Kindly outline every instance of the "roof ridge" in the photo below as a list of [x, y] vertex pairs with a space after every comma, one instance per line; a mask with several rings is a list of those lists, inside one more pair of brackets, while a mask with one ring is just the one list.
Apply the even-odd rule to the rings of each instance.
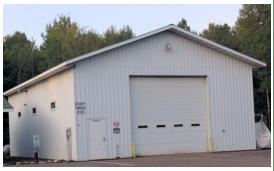
[[186, 38], [191, 39], [196, 42], [220, 52], [236, 58], [255, 67], [262, 67], [266, 66], [266, 64], [256, 59], [231, 49], [212, 41], [190, 32], [179, 27], [173, 24], [170, 24], [165, 26], [149, 32], [140, 35], [124, 41], [99, 49], [95, 51], [90, 52], [66, 61], [56, 66], [51, 68], [36, 76], [12, 88], [5, 92], [4, 91], [4, 96], [7, 96], [12, 94], [36, 83], [51, 76], [60, 72], [74, 65], [75, 63], [80, 61], [91, 57], [111, 50], [129, 44], [156, 34], [160, 33], [164, 31], [170, 30], [174, 33], [181, 36]]

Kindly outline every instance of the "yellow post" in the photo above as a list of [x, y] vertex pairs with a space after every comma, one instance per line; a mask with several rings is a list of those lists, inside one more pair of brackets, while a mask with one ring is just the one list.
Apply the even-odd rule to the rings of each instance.
[[212, 138], [210, 138], [209, 141], [210, 145], [209, 143], [210, 147], [209, 152], [212, 152]]
[[135, 151], [135, 144], [136, 143], [132, 142], [132, 150], [133, 154], [133, 158], [134, 160], [136, 156]]

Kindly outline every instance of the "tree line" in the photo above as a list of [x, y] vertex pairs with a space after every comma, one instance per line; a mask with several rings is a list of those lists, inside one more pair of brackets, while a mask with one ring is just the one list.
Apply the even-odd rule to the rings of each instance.
[[[62, 62], [89, 52], [129, 39], [135, 36], [131, 28], [127, 25], [118, 30], [114, 26], [110, 26], [102, 35], [93, 30], [89, 30], [84, 27], [80, 27], [76, 22], [72, 22], [69, 16], [58, 16], [53, 22], [47, 25], [45, 33], [41, 34], [43, 41], [39, 47], [35, 46], [35, 41], [28, 39], [25, 33], [18, 31], [11, 35], [8, 35], [3, 38], [3, 67], [4, 71], [3, 84], [4, 91], [5, 91]], [[238, 19], [232, 28], [228, 24], [218, 25], [220, 24], [209, 23], [208, 28], [199, 33], [191, 29], [187, 22], [184, 18], [178, 22], [177, 26], [211, 40], [215, 42], [265, 62], [268, 65], [264, 68], [255, 69], [253, 73], [255, 112], [264, 114], [268, 120], [268, 125], [270, 128], [271, 80], [271, 5], [243, 5], [239, 13]]]
[[35, 46], [35, 42], [28, 39], [25, 33], [20, 32], [16, 32], [12, 35], [8, 35], [4, 37], [3, 42], [4, 70], [4, 91], [9, 89], [25, 81], [42, 72], [67, 60], [84, 54], [131, 38], [134, 36], [132, 29], [127, 25], [118, 31], [114, 26], [111, 26], [101, 35], [92, 30], [86, 30], [85, 28], [81, 28], [76, 22], [72, 22], [69, 16], [60, 16], [50, 24], [46, 25], [46, 32], [41, 34], [43, 42], [39, 47]]
[[231, 29], [227, 24], [221, 25], [215, 25], [214, 23], [210, 23], [207, 29], [202, 32], [201, 36], [214, 41], [225, 46], [257, 59], [266, 63], [266, 67], [255, 69], [253, 72], [254, 101], [255, 109], [255, 113], [260, 114], [264, 114], [268, 127], [271, 128], [271, 5], [265, 5], [257, 4], [255, 5], [243, 5], [242, 9], [239, 12], [239, 16], [235, 24]]

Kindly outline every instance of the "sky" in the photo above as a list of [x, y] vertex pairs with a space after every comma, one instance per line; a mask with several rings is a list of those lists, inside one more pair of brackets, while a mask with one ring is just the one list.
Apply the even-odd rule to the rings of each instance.
[[114, 25], [118, 29], [122, 28], [124, 25], [128, 25], [132, 28], [135, 35], [139, 35], [167, 25], [172, 24], [176, 24], [180, 21], [182, 17], [186, 19], [192, 30], [198, 32], [202, 32], [203, 30], [208, 28], [208, 23], [222, 24], [226, 23], [231, 26], [233, 26], [239, 15], [239, 11], [242, 5], [238, 4], [232, 5], [234, 4], [225, 5], [223, 4], [217, 5], [139, 5], [61, 5], [28, 5], [26, 4], [22, 5], [4, 5], [3, 10], [3, 36], [14, 33], [16, 31], [25, 32], [29, 40], [34, 40], [38, 46], [42, 43], [41, 33], [45, 32], [46, 25], [50, 23], [60, 15], [66, 15], [71, 17], [72, 21], [76, 22], [83, 28], [95, 30], [96, 32], [101, 34], [105, 32], [110, 25]]

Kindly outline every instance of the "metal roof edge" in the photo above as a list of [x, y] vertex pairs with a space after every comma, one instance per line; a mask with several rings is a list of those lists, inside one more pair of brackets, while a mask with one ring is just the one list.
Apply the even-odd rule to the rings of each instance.
[[73, 64], [80, 61], [98, 54], [106, 52], [111, 50], [134, 42], [143, 39], [161, 32], [169, 30], [174, 31], [178, 34], [185, 37], [201, 43], [202, 44], [206, 46], [221, 52], [229, 55], [250, 64], [251, 65], [255, 67], [265, 67], [266, 65], [265, 63], [236, 51], [216, 43], [212, 41], [180, 28], [173, 24], [168, 25], [147, 33], [143, 34], [116, 44], [82, 55], [72, 59], [66, 61], [30, 79], [18, 85], [3, 93], [4, 96], [8, 96], [20, 90], [30, 86], [34, 84], [55, 74], [64, 70]]
[[124, 41], [110, 46], [94, 51], [80, 56], [66, 61], [52, 68], [51, 68], [44, 72], [20, 84], [8, 90], [3, 93], [4, 96], [8, 96], [15, 93], [21, 89], [23, 89], [34, 84], [55, 74], [58, 73], [58, 69], [59, 69], [66, 66], [72, 65], [77, 62], [81, 60], [83, 60], [90, 57], [119, 47], [136, 41], [142, 39], [169, 29], [172, 25], [168, 25], [168, 26], [163, 27], [153, 31], [140, 35], [131, 39], [126, 40]]
[[184, 34], [185, 34], [185, 36], [195, 41], [195, 40], [201, 43], [206, 46], [208, 46], [216, 50], [234, 57], [244, 60], [245, 62], [255, 66], [256, 67], [265, 67], [266, 65], [267, 64], [263, 62], [249, 56], [236, 51], [232, 49], [226, 47], [217, 43], [202, 37], [190, 32], [178, 27], [174, 25], [170, 26], [175, 30]]
[[212, 41], [180, 28], [173, 24], [171, 24], [155, 30], [138, 36], [128, 40], [109, 46], [89, 53], [80, 56], [67, 61], [68, 65], [85, 59], [94, 56], [98, 54], [103, 53], [122, 46], [148, 37], [164, 31], [170, 30], [177, 31], [177, 33], [181, 33], [181, 36], [191, 39], [200, 43], [206, 46], [214, 49], [221, 52], [237, 58], [256, 67], [265, 67], [266, 65], [265, 63], [236, 51], [219, 44]]
[[148, 37], [156, 34], [167, 30], [173, 27], [175, 25], [170, 24], [170, 25], [165, 26], [155, 30], [149, 32], [135, 37], [121, 42], [113, 45], [108, 46], [98, 50], [88, 53], [72, 59], [67, 61], [68, 64], [71, 64], [85, 59], [96, 55], [102, 53], [106, 52], [119, 47], [123, 46], [127, 44], [132, 43], [137, 41]]
[[3, 109], [3, 112], [6, 113], [13, 112], [15, 110], [13, 109]]
[[69, 67], [66, 62], [64, 62], [60, 64], [43, 72], [36, 76], [16, 86], [8, 90], [3, 93], [4, 96], [8, 96], [15, 93], [32, 85], [49, 77], [60, 72], [65, 70], [65, 69]]

